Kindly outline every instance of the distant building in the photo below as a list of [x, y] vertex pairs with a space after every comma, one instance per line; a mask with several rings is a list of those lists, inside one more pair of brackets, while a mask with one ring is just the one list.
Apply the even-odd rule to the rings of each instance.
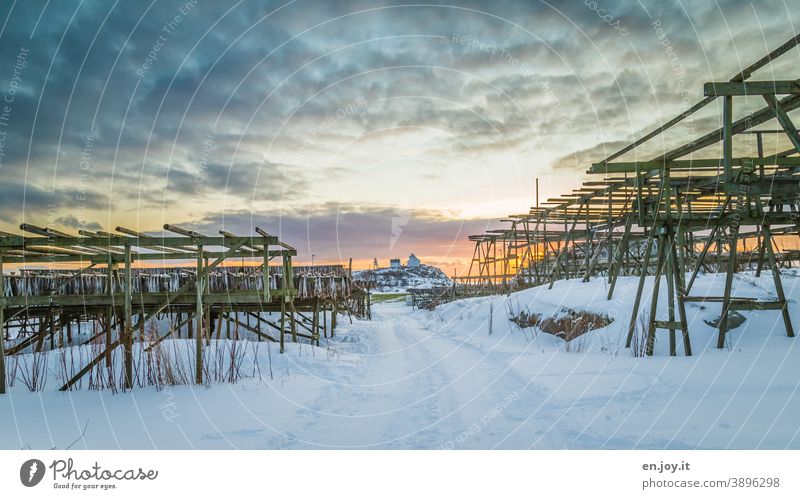
[[401, 266], [401, 262], [399, 258], [393, 258], [395, 259], [390, 259], [390, 268], [400, 268]]
[[409, 257], [407, 262], [407, 266], [410, 267], [419, 267], [421, 264], [420, 260], [412, 253]]

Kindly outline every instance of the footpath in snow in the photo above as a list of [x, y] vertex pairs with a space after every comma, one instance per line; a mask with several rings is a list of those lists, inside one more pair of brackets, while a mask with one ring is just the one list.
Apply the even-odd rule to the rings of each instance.
[[[140, 388], [126, 394], [86, 390], [60, 393], [54, 380], [43, 391], [31, 393], [19, 383], [0, 402], [0, 448], [144, 448], [268, 449], [279, 448], [516, 449], [539, 448], [680, 448], [800, 448], [800, 428], [796, 416], [800, 410], [800, 339], [787, 338], [778, 311], [744, 312], [745, 322], [729, 333], [729, 346], [716, 350], [716, 330], [705, 323], [719, 317], [718, 305], [691, 305], [688, 311], [694, 357], [667, 357], [667, 331], [659, 331], [654, 358], [634, 357], [624, 343], [636, 278], [620, 278], [615, 299], [607, 302], [604, 280], [558, 282], [553, 290], [536, 288], [506, 296], [469, 299], [442, 305], [432, 312], [413, 310], [401, 301], [375, 304], [372, 321], [342, 319], [336, 337], [318, 347], [291, 344], [285, 356], [265, 344], [258, 352], [262, 378], [202, 387]], [[533, 328], [521, 329], [508, 319], [523, 310], [548, 316], [558, 315], [565, 308], [601, 313], [613, 319], [612, 324], [567, 342]], [[771, 277], [742, 274], [736, 278], [735, 296], [771, 297]], [[784, 279], [794, 323], [800, 325], [799, 280], [789, 272]], [[700, 276], [692, 294], [721, 294], [722, 276]]]

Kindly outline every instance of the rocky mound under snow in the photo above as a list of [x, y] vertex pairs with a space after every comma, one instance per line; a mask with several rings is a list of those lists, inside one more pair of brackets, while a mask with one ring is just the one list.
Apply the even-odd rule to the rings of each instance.
[[354, 278], [362, 280], [368, 280], [374, 282], [374, 290], [380, 292], [405, 292], [411, 288], [418, 288], [425, 289], [436, 287], [451, 286], [452, 282], [440, 268], [422, 264], [416, 267], [384, 268], [354, 272]]

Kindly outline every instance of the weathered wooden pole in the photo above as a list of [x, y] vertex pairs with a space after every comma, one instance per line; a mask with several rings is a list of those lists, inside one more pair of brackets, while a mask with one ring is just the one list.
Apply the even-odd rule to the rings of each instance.
[[132, 325], [132, 290], [131, 267], [131, 248], [130, 244], [125, 244], [124, 248], [125, 272], [124, 333], [123, 349], [124, 353], [124, 383], [125, 389], [131, 390], [133, 386], [133, 368], [132, 364], [133, 360], [132, 347], [133, 330]]
[[674, 239], [667, 235], [666, 240], [670, 246], [667, 250], [665, 257], [666, 263], [666, 277], [668, 292], [667, 305], [668, 303], [668, 322], [670, 323], [669, 334], [669, 356], [677, 356], [676, 337], [675, 330], [672, 326], [675, 322], [675, 283], [677, 279], [677, 271], [671, 257], [672, 250], [674, 246]]
[[664, 269], [665, 257], [664, 247], [665, 243], [665, 237], [659, 234], [657, 245], [657, 260], [649, 314], [647, 337], [645, 347], [645, 352], [647, 356], [652, 356], [654, 352], [656, 325], [656, 316], [658, 303], [658, 299], [661, 277]]
[[285, 349], [285, 327], [286, 305], [286, 301], [285, 296], [281, 296], [280, 303], [280, 312], [281, 316], [280, 321], [280, 353], [284, 353]]
[[726, 333], [728, 326], [728, 317], [731, 299], [733, 280], [734, 275], [736, 271], [737, 247], [738, 233], [739, 229], [738, 224], [730, 228], [731, 233], [730, 238], [728, 261], [721, 315], [718, 324], [719, 330], [717, 346], [720, 349], [724, 347]]
[[656, 228], [654, 223], [646, 243], [642, 266], [639, 277], [638, 285], [636, 294], [634, 298], [634, 304], [630, 319], [626, 340], [626, 348], [630, 348], [636, 324], [637, 319], [646, 277], [648, 269], [653, 242], [655, 236]]
[[[719, 330], [717, 348], [723, 348], [728, 324], [728, 317], [733, 279], [733, 275], [736, 270], [737, 243], [739, 227], [737, 219], [729, 229], [730, 237], [728, 261], [721, 315], [718, 324]], [[733, 183], [732, 160], [732, 115], [733, 99], [732, 95], [725, 95], [723, 103], [723, 156], [724, 178], [726, 183]], [[738, 201], [735, 209], [741, 209]], [[718, 245], [721, 254], [721, 239]]]
[[196, 289], [196, 338], [195, 342], [196, 352], [196, 372], [195, 380], [198, 385], [203, 384], [203, 325], [204, 319], [202, 295], [203, 295], [203, 246], [198, 244], [197, 253], [197, 266]]
[[788, 303], [786, 299], [779, 270], [772, 245], [772, 235], [769, 225], [764, 225], [763, 230], [763, 244], [768, 257], [770, 267], [772, 271], [774, 283], [778, 300], [782, 303], [781, 311], [788, 337], [794, 337], [793, 327], [791, 321], [788, 309]]
[[0, 251], [0, 394], [6, 394], [6, 388], [5, 357], [5, 350], [4, 346], [5, 338], [5, 320], [4, 316], [5, 296], [5, 281], [3, 271], [3, 253]]
[[270, 279], [269, 272], [269, 254], [268, 245], [266, 242], [263, 246], [263, 267], [262, 276], [263, 298], [265, 305], [271, 301]]
[[337, 325], [337, 300], [334, 295], [331, 314], [331, 320], [330, 337], [333, 338], [335, 334], [335, 329]]
[[[293, 293], [295, 288], [294, 283], [293, 270], [290, 255], [284, 253], [283, 258], [284, 273], [286, 285], [285, 293], [286, 292], [285, 300], [289, 305], [289, 319], [292, 338], [292, 342], [297, 343], [297, 330], [295, 314], [295, 308], [293, 300]], [[352, 275], [352, 257], [350, 260], [350, 267], [348, 272]]]
[[320, 300], [317, 295], [314, 299], [314, 307], [313, 318], [312, 320], [313, 324], [312, 328], [314, 332], [314, 336], [316, 339], [316, 345], [318, 346], [320, 345], [319, 336], [320, 338], [319, 329], [320, 329], [319, 324], [319, 306]]
[[327, 332], [327, 305], [323, 303], [322, 314], [322, 320], [323, 334], [326, 339], [328, 337]]

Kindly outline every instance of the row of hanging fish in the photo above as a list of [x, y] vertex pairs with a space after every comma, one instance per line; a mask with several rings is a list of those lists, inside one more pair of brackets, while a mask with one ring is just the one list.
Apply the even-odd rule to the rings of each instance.
[[[22, 271], [18, 274], [6, 275], [3, 295], [10, 296], [109, 294], [109, 277], [105, 271], [74, 272], [38, 270], [34, 271]], [[352, 285], [350, 277], [338, 265], [296, 268], [293, 273], [294, 284], [300, 298], [329, 298], [350, 295]], [[176, 292], [187, 283], [194, 280], [195, 270], [190, 268], [170, 268], [166, 269], [133, 269], [131, 282], [133, 294], [145, 293]], [[211, 292], [221, 292], [263, 290], [262, 269], [255, 267], [226, 267], [209, 272], [208, 280]], [[281, 267], [272, 266], [269, 271], [270, 289], [281, 289], [283, 276]], [[124, 293], [124, 272], [112, 272], [111, 281], [114, 293]]]

